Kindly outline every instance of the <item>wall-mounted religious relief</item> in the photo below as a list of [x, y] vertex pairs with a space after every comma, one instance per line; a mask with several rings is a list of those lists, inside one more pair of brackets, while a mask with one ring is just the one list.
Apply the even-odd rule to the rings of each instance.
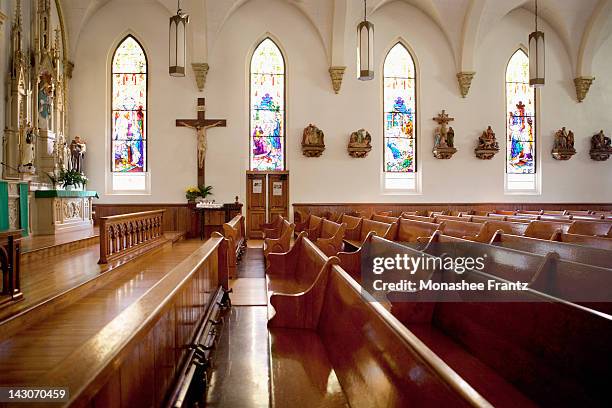
[[478, 145], [475, 150], [475, 154], [477, 158], [484, 160], [489, 160], [493, 158], [495, 154], [499, 153], [499, 146], [494, 133], [491, 126], [488, 126], [487, 130], [482, 133], [478, 140]]
[[552, 155], [554, 159], [559, 160], [568, 160], [577, 153], [574, 147], [574, 134], [571, 130], [568, 132], [565, 127], [563, 127], [555, 133], [554, 138], [554, 143], [552, 151]]
[[61, 27], [61, 17], [57, 8], [58, 1], [44, 0], [31, 0], [22, 16], [22, 0], [16, 0], [14, 17], [11, 29], [10, 54], [10, 68], [6, 99], [6, 123], [3, 141], [3, 177], [7, 179], [21, 179], [34, 182], [34, 187], [44, 184], [51, 184], [48, 175], [57, 174], [66, 164], [62, 154], [65, 143], [66, 101], [65, 56], [63, 47]]
[[303, 130], [302, 145], [302, 151], [304, 156], [309, 157], [320, 157], [325, 149], [324, 138], [324, 133], [319, 128], [312, 124], [310, 124]]
[[433, 154], [436, 159], [450, 159], [457, 150], [454, 146], [454, 137], [455, 137], [453, 128], [448, 126], [449, 121], [450, 122], [455, 120], [451, 117], [442, 109], [442, 113], [432, 119], [440, 125], [434, 130], [434, 143]]
[[351, 134], [349, 140], [348, 148], [347, 149], [350, 156], [356, 158], [365, 158], [372, 149], [371, 142], [372, 138], [368, 131], [364, 129], [359, 129]]
[[598, 161], [606, 161], [612, 154], [611, 139], [604, 135], [603, 129], [599, 133], [592, 136], [591, 143], [590, 155], [593, 160]]

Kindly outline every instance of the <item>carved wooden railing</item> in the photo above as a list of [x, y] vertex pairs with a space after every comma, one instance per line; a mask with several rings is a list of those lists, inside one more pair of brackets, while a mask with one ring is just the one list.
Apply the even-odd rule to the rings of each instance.
[[163, 222], [165, 210], [150, 211], [127, 214], [99, 218], [100, 234], [100, 259], [98, 263], [104, 264], [138, 251], [142, 251], [147, 250], [157, 245], [164, 239]]
[[23, 297], [20, 287], [20, 248], [21, 230], [0, 231], [0, 268], [2, 272], [2, 285], [0, 295], [0, 307], [7, 303], [22, 299]]

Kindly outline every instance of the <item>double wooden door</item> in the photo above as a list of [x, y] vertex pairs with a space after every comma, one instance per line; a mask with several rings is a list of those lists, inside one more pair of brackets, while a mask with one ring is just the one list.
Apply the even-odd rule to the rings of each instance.
[[289, 171], [273, 171], [269, 172], [253, 171], [247, 171], [246, 177], [247, 197], [247, 234], [248, 238], [263, 238], [262, 224], [270, 222], [280, 215], [284, 217], [288, 217], [289, 211]]

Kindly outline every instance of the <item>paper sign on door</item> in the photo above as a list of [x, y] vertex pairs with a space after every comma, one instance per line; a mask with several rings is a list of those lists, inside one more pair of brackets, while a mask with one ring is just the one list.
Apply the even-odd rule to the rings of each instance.
[[263, 185], [263, 180], [259, 179], [255, 179], [257, 180], [253, 180], [252, 186], [252, 190], [253, 194], [260, 194], [262, 193]]
[[282, 196], [283, 192], [283, 183], [281, 182], [273, 182], [273, 195], [276, 196]]

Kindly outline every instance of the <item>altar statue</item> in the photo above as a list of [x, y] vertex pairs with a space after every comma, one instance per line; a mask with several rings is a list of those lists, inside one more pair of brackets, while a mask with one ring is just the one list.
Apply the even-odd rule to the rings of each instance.
[[76, 135], [70, 145], [71, 165], [71, 170], [74, 170], [83, 173], [83, 167], [84, 155], [86, 151], [86, 145], [85, 141], [81, 140], [80, 136]]

